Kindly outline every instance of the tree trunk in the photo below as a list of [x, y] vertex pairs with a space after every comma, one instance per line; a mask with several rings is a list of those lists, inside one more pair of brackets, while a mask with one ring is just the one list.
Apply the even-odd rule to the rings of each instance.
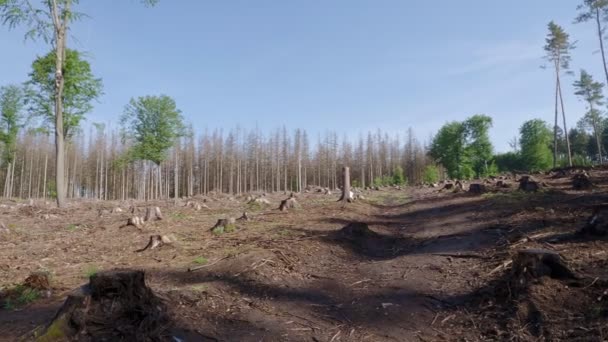
[[567, 127], [565, 111], [563, 97], [562, 98], [561, 81], [559, 75], [557, 75], [557, 84], [562, 113], [563, 122], [565, 139], [566, 139], [567, 153], [569, 165], [571, 167], [573, 166], [572, 159], [570, 142]]
[[351, 195], [350, 180], [350, 172], [349, 167], [344, 167], [343, 170], [343, 184], [342, 195], [339, 201], [343, 201], [344, 203], [351, 202], [353, 199]]
[[553, 168], [557, 168], [557, 162], [558, 144], [557, 140], [558, 136], [557, 137], [558, 117], [558, 107], [559, 85], [559, 61], [557, 61], [555, 65], [556, 71], [556, 78], [555, 101], [555, 108], [554, 129], [553, 127], [554, 133], [554, 137], [553, 148], [554, 146], [553, 155]]
[[596, 22], [598, 31], [598, 35], [600, 46], [600, 50], [602, 58], [602, 64], [605, 74], [608, 85], [608, 67], [606, 63], [606, 59], [603, 40], [603, 30], [601, 25], [600, 14], [600, 9], [598, 6], [596, 9]]

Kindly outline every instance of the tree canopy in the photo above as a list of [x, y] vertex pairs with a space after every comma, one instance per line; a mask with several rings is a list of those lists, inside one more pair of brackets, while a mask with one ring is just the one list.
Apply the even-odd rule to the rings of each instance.
[[134, 145], [131, 151], [130, 159], [152, 161], [158, 165], [165, 159], [167, 150], [175, 143], [176, 139], [184, 135], [185, 130], [182, 117], [181, 112], [177, 107], [175, 102], [171, 97], [164, 95], [158, 96], [146, 96], [135, 99], [131, 99], [130, 103], [126, 106], [121, 120], [125, 133], [134, 140]]

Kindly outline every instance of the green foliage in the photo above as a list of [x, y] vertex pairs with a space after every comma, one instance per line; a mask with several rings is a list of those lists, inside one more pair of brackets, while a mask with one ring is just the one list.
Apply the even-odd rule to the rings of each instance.
[[595, 20], [596, 16], [596, 12], [599, 8], [601, 18], [604, 22], [608, 20], [608, 0], [583, 0], [583, 3], [576, 7], [580, 12], [575, 19], [575, 23], [579, 23], [586, 22], [590, 20]]
[[25, 121], [23, 110], [25, 105], [25, 97], [24, 90], [20, 87], [16, 85], [7, 85], [9, 86], [0, 87], [0, 142], [3, 146], [2, 155], [2, 159], [8, 163], [12, 163], [16, 149], [17, 136]]
[[545, 58], [551, 63], [555, 64], [555, 66], [565, 70], [569, 68], [569, 64], [571, 60], [570, 52], [575, 46], [569, 42], [569, 36], [561, 26], [552, 21], [548, 25], [549, 32], [546, 38], [546, 44], [544, 47], [546, 54]]
[[361, 187], [361, 184], [359, 180], [357, 179], [353, 180], [352, 181], [352, 187], [358, 188]]
[[431, 144], [430, 153], [431, 157], [443, 165], [446, 169], [450, 178], [459, 179], [469, 179], [475, 176], [480, 177], [487, 176], [491, 162], [493, 150], [489, 137], [488, 132], [492, 124], [492, 119], [484, 115], [475, 115], [462, 122], [451, 122], [443, 126], [433, 140]]
[[89, 278], [95, 275], [100, 271], [98, 267], [95, 265], [91, 265], [87, 267], [86, 267], [84, 271], [84, 274], [86, 278]]
[[35, 289], [22, 285], [18, 285], [5, 291], [8, 295], [4, 298], [3, 305], [4, 310], [13, 310], [18, 308], [29, 304], [35, 301], [40, 298], [41, 294], [39, 290]]
[[549, 169], [552, 164], [552, 153], [550, 147], [552, 140], [552, 136], [551, 131], [547, 123], [539, 119], [534, 119], [524, 123], [520, 129], [521, 162], [524, 169], [530, 171], [540, 171]]
[[407, 183], [406, 178], [404, 175], [404, 170], [399, 166], [398, 166], [394, 169], [393, 174], [392, 181], [393, 185], [403, 185]]
[[392, 184], [393, 180], [393, 178], [389, 176], [385, 176], [381, 177], [376, 177], [374, 180], [372, 185], [375, 186], [379, 187], [384, 186], [388, 186]]
[[193, 263], [201, 265], [206, 264], [208, 263], [208, 259], [204, 257], [200, 256], [193, 260]]
[[495, 164], [496, 167], [499, 172], [507, 172], [517, 170], [525, 170], [525, 166], [523, 166], [522, 160], [520, 154], [515, 152], [506, 152], [508, 153], [498, 154], [494, 156]]
[[[63, 128], [65, 136], [69, 137], [76, 131], [84, 117], [93, 108], [92, 101], [102, 95], [102, 84], [101, 79], [95, 77], [88, 62], [82, 58], [82, 54], [75, 50], [66, 49], [63, 73], [64, 80], [63, 105]], [[38, 58], [32, 63], [32, 71], [29, 75], [30, 79], [27, 83], [28, 87], [27, 95], [31, 113], [41, 117], [50, 125], [54, 125], [55, 115], [54, 109], [55, 95], [55, 83], [56, 53], [52, 51], [46, 55]]]
[[174, 143], [179, 137], [183, 136], [185, 132], [181, 112], [177, 109], [175, 101], [171, 97], [164, 95], [159, 96], [146, 96], [135, 99], [131, 99], [130, 103], [126, 106], [121, 121], [126, 134], [133, 138], [135, 144], [131, 152], [131, 160], [146, 160], [151, 161], [159, 165], [166, 157], [166, 152]]
[[430, 164], [425, 167], [423, 174], [423, 181], [426, 183], [430, 184], [435, 183], [439, 181], [439, 171], [436, 165]]

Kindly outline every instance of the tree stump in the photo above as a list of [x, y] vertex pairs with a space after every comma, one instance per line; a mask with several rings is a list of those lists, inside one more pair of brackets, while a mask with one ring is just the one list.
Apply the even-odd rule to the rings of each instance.
[[464, 191], [464, 186], [462, 182], [460, 181], [456, 181], [454, 185], [454, 192], [460, 192]]
[[541, 184], [540, 184], [530, 176], [522, 176], [519, 181], [520, 185], [519, 184], [519, 189], [526, 192], [534, 192], [538, 191], [541, 187]]
[[340, 235], [345, 238], [356, 240], [362, 239], [370, 237], [378, 237], [379, 235], [375, 232], [369, 229], [368, 224], [361, 222], [352, 222], [347, 225], [340, 230]]
[[148, 244], [143, 248], [136, 251], [137, 252], [142, 252], [149, 249], [151, 250], [154, 249], [159, 248], [165, 245], [172, 245], [176, 240], [174, 236], [170, 235], [151, 235]]
[[561, 256], [555, 252], [543, 249], [527, 249], [518, 251], [513, 260], [512, 273], [512, 284], [518, 287], [524, 286], [532, 280], [546, 276], [557, 279], [577, 279], [576, 275], [574, 274], [562, 260]]
[[496, 182], [496, 187], [499, 188], [510, 188], [511, 186], [510, 184], [503, 180], [500, 180]]
[[350, 188], [351, 188], [350, 183], [350, 171], [349, 167], [343, 167], [343, 183], [342, 194], [339, 200], [337, 201], [342, 201], [345, 203], [349, 203], [353, 201], [353, 195]]
[[450, 190], [454, 189], [454, 184], [452, 183], [446, 183], [442, 189], [443, 190]]
[[269, 200], [263, 197], [259, 197], [259, 198], [254, 199], [250, 201], [249, 200], [249, 204], [254, 204], [269, 205], [271, 204]]
[[113, 213], [122, 213], [123, 211], [120, 207], [116, 207], [112, 209], [111, 212], [111, 213], [115, 214]]
[[126, 224], [123, 225], [119, 228], [123, 228], [129, 226], [133, 226], [137, 228], [137, 229], [141, 229], [143, 226], [145, 222], [143, 218], [138, 216], [134, 216], [134, 217], [129, 218]]
[[290, 199], [283, 200], [280, 205], [279, 210], [282, 211], [286, 211], [289, 209], [299, 208], [299, 205], [295, 198], [288, 198]]
[[219, 219], [215, 225], [210, 229], [214, 234], [221, 234], [231, 232], [235, 230], [236, 228], [235, 224], [237, 219], [233, 218], [225, 218], [223, 219]]
[[482, 194], [486, 192], [486, 187], [484, 184], [474, 183], [472, 184], [471, 184], [469, 188], [469, 192], [475, 194]]
[[572, 185], [575, 190], [586, 190], [590, 189], [594, 186], [593, 185], [587, 173], [583, 171], [582, 173], [577, 174], [572, 177]]
[[242, 216], [237, 219], [239, 221], [249, 221], [251, 219], [248, 214], [247, 212], [244, 212]]
[[38, 333], [35, 341], [43, 342], [72, 340], [95, 341], [160, 341], [170, 322], [165, 305], [152, 291], [145, 283], [145, 276], [143, 271], [130, 271], [116, 271], [102, 272], [90, 277], [89, 284], [85, 285], [69, 294], [63, 305], [59, 310], [52, 321]]
[[161, 220], [163, 219], [160, 208], [158, 207], [150, 207], [146, 208], [146, 214], [144, 220], [146, 222], [153, 220]]
[[594, 209], [586, 224], [578, 232], [579, 234], [597, 236], [604, 236], [608, 234], [608, 216], [603, 206], [598, 206], [594, 208]]

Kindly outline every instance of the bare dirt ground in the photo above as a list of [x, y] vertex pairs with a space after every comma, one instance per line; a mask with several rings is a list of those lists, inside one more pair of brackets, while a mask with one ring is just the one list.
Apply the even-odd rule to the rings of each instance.
[[[71, 290], [87, 282], [87, 277], [95, 272], [120, 268], [145, 270], [148, 285], [168, 304], [173, 324], [166, 334], [187, 341], [602, 341], [608, 337], [608, 253], [605, 239], [576, 234], [591, 214], [591, 205], [607, 202], [608, 170], [591, 170], [593, 190], [572, 191], [570, 176], [536, 176], [548, 186], [536, 193], [521, 193], [512, 179], [510, 189], [494, 189], [483, 195], [442, 191], [437, 188], [386, 189], [365, 192], [366, 199], [344, 206], [336, 201], [338, 196], [310, 192], [297, 197], [302, 208], [282, 212], [277, 209], [285, 194], [268, 194], [269, 207], [247, 204], [245, 197], [209, 196], [205, 204], [209, 207], [199, 211], [169, 202], [145, 203], [79, 202], [62, 211], [40, 203], [28, 206], [6, 201], [0, 208], [0, 220], [9, 230], [0, 234], [0, 288], [9, 289], [20, 283], [32, 272], [43, 271], [51, 273], [51, 292], [25, 305], [4, 305], [0, 309], [0, 341], [13, 341], [50, 320]], [[569, 281], [543, 277], [515, 290], [509, 263], [518, 249], [541, 248], [558, 252], [579, 278]], [[156, 205], [162, 208], [164, 220], [147, 223], [142, 231], [132, 226], [120, 228], [131, 215], [126, 210], [133, 204], [142, 207]], [[220, 217], [239, 217], [246, 210], [252, 217], [251, 221], [237, 221], [237, 231], [218, 235], [209, 231]], [[153, 234], [174, 234], [178, 241], [173, 245], [137, 253]], [[366, 235], [349, 234], [341, 229], [353, 222], [366, 222], [373, 232]], [[100, 210], [121, 207], [125, 212], [99, 214]], [[190, 273], [188, 268], [205, 266]]]

